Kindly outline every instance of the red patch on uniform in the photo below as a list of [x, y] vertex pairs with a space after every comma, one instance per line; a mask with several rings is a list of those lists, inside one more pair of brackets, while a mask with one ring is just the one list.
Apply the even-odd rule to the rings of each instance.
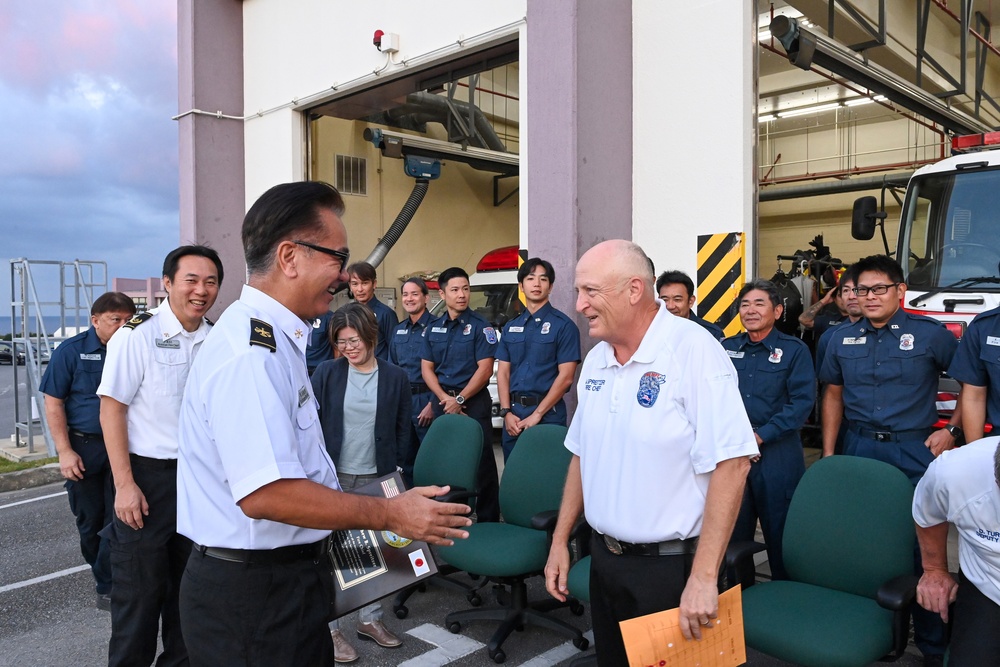
[[423, 559], [419, 558], [417, 558], [414, 562], [417, 567], [421, 567], [425, 564], [424, 563]]

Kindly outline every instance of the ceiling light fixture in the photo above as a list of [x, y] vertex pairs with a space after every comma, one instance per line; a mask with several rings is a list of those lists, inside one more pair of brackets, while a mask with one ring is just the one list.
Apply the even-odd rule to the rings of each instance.
[[781, 111], [776, 114], [778, 118], [784, 118], [817, 113], [837, 108], [841, 106], [841, 102], [831, 102], [833, 103], [822, 104], [817, 106], [797, 108], [785, 111]]
[[766, 114], [764, 115], [758, 116], [758, 123], [770, 122], [776, 119], [776, 116], [772, 114]]

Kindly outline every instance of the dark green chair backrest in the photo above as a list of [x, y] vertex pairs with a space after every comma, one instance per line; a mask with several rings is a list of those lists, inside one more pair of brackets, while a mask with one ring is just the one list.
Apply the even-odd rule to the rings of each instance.
[[505, 522], [530, 528], [532, 516], [540, 512], [559, 509], [568, 468], [572, 455], [564, 446], [567, 427], [551, 424], [540, 424], [522, 431], [505, 465], [499, 493], [500, 506]]
[[482, 451], [483, 431], [478, 422], [468, 416], [445, 414], [434, 419], [420, 446], [414, 464], [413, 477], [415, 486], [445, 486], [460, 487], [467, 490], [476, 490], [476, 476]]
[[879, 586], [896, 576], [913, 573], [915, 530], [911, 512], [913, 487], [905, 474], [893, 466], [876, 460], [852, 456], [831, 456], [812, 464], [800, 481], [790, 504], [783, 536], [784, 564], [792, 580], [873, 598]]

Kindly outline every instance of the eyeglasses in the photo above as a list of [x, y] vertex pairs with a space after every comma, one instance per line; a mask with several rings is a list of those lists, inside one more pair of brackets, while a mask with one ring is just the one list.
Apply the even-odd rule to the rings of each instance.
[[339, 259], [341, 262], [341, 269], [347, 266], [349, 261], [349, 252], [345, 252], [298, 240], [294, 240], [293, 243], [309, 248], [315, 251], [323, 253]]
[[852, 288], [851, 291], [858, 296], [867, 296], [869, 292], [875, 295], [880, 296], [886, 294], [890, 287], [897, 287], [902, 283], [893, 283], [888, 285], [884, 284], [874, 285], [869, 287], [867, 286], [860, 286]]
[[335, 340], [335, 344], [338, 349], [344, 349], [350, 347], [357, 347], [361, 345], [362, 341], [360, 337], [353, 337], [346, 339], [339, 339]]

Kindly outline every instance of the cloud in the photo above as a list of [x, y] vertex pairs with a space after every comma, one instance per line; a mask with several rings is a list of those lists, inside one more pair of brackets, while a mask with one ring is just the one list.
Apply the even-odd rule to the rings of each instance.
[[[0, 236], [5, 257], [68, 261], [79, 259], [108, 261], [109, 288], [112, 277], [144, 277], [158, 275], [163, 256], [179, 243], [177, 126], [170, 118], [177, 110], [176, 0], [35, 0], [0, 4], [0, 143], [4, 148], [4, 159], [0, 163]], [[9, 269], [0, 267], [0, 294], [10, 294]]]

